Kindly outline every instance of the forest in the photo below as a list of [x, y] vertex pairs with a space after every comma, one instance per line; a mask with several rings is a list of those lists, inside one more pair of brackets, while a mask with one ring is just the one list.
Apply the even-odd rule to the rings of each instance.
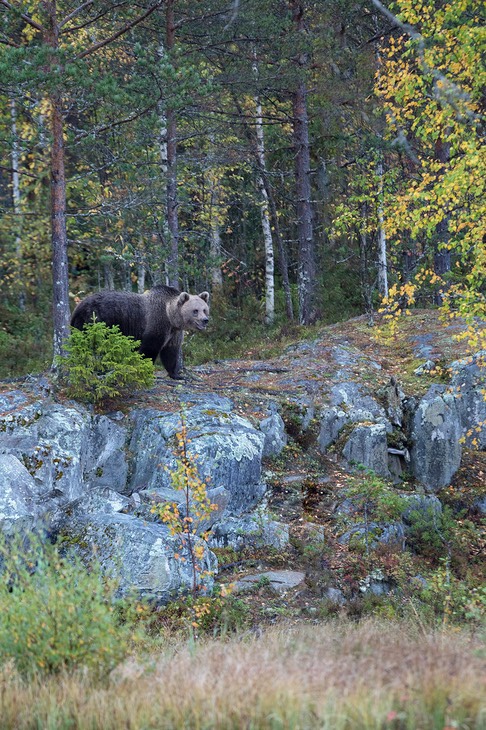
[[472, 0], [450, 3], [434, 0], [401, 0], [385, 6], [379, 0], [312, 2], [182, 2], [57, 1], [0, 2], [0, 211], [0, 338], [3, 376], [44, 369], [61, 350], [76, 301], [99, 288], [139, 291], [161, 282], [192, 291], [210, 290], [216, 316], [212, 337], [222, 346], [237, 347], [242, 339], [272, 336], [290, 326], [336, 321], [381, 307], [390, 315], [408, 306], [439, 306], [448, 317], [462, 316], [472, 323], [485, 314], [486, 255], [483, 237], [485, 163], [482, 142], [484, 103], [484, 32], [482, 3]]
[[[486, 726], [484, 657], [486, 468], [486, 290], [484, 108], [485, 4], [469, 0], [0, 0], [0, 723], [2, 730], [54, 729], [347, 730], [480, 730]], [[95, 318], [79, 304], [92, 293], [105, 302], [137, 302], [141, 344]], [[146, 327], [148, 304], [160, 297], [153, 309], [163, 323], [160, 342]], [[146, 338], [165, 368], [155, 373]]]

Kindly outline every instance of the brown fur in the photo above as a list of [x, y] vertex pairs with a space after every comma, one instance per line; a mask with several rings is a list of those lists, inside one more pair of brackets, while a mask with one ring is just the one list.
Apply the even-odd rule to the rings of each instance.
[[155, 361], [158, 355], [171, 378], [179, 379], [182, 362], [181, 350], [184, 330], [202, 330], [207, 326], [209, 314], [208, 300], [209, 296], [208, 292], [192, 295], [167, 286], [157, 286], [142, 294], [114, 291], [102, 291], [87, 297], [78, 304], [73, 313], [70, 324], [78, 330], [91, 321], [94, 313], [97, 320], [105, 322], [109, 326], [118, 325], [122, 333], [141, 341], [140, 352]]

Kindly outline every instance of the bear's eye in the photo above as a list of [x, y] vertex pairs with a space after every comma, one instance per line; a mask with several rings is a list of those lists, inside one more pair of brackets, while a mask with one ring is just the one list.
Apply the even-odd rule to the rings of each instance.
[[198, 315], [198, 309], [194, 309], [193, 311], [193, 315]]

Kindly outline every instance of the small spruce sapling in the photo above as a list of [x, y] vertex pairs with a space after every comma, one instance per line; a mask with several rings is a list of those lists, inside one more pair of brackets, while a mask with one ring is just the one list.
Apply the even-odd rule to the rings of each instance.
[[93, 321], [84, 326], [83, 330], [73, 329], [64, 346], [66, 354], [57, 358], [57, 362], [61, 369], [61, 379], [67, 381], [67, 392], [71, 397], [87, 402], [98, 404], [108, 398], [115, 398], [134, 389], [153, 385], [154, 371], [152, 360], [144, 357], [137, 351], [140, 343], [132, 338], [124, 336], [117, 325], [109, 327], [103, 322], [97, 320], [93, 314]]

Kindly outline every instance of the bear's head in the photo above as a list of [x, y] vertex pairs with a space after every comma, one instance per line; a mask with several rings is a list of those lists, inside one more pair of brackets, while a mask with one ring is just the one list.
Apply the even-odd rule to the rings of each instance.
[[186, 292], [181, 292], [178, 297], [176, 303], [177, 317], [181, 323], [181, 328], [185, 330], [202, 330], [206, 328], [209, 320], [209, 309], [208, 305], [209, 297], [209, 293], [205, 291], [197, 295], [191, 295]]

